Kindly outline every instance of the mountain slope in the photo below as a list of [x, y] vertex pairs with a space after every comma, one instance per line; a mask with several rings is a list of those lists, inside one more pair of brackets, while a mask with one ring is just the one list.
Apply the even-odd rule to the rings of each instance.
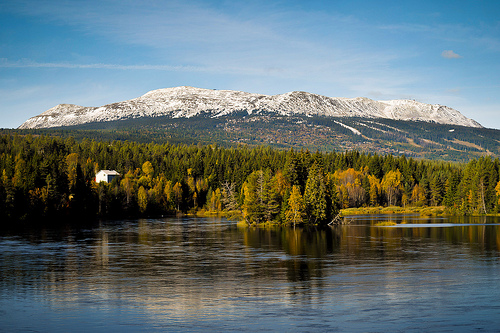
[[464, 116], [456, 110], [445, 106], [427, 104], [409, 100], [376, 101], [366, 98], [334, 98], [303, 92], [292, 92], [273, 96], [226, 90], [213, 90], [188, 87], [176, 87], [151, 91], [140, 97], [126, 101], [106, 105], [99, 107], [86, 107], [69, 104], [60, 104], [37, 116], [31, 118], [21, 125], [19, 129], [47, 128], [72, 126], [93, 123], [111, 122], [131, 119], [156, 117], [179, 118], [189, 118], [197, 116], [216, 118], [243, 112], [249, 115], [256, 114], [273, 114], [279, 116], [304, 116], [382, 118], [400, 120], [422, 121], [471, 127], [482, 127], [479, 123]]
[[382, 154], [403, 155], [408, 157], [466, 162], [473, 158], [478, 158], [482, 156], [500, 157], [500, 130], [416, 121], [406, 121], [381, 118], [306, 116], [302, 115], [285, 116], [266, 114], [256, 114], [248, 115], [245, 110], [234, 114], [212, 118], [205, 115], [194, 116], [190, 118], [149, 117], [96, 123], [90, 123], [66, 127], [43, 129], [11, 130], [19, 134], [48, 135], [71, 137], [77, 140], [89, 139], [115, 141], [131, 141], [145, 143], [209, 145], [228, 147], [265, 145], [279, 149], [307, 149], [311, 151], [346, 151], [355, 150]]

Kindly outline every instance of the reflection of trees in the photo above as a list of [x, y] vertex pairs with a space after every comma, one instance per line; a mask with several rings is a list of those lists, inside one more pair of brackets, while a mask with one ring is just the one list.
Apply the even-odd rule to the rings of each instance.
[[38, 229], [26, 232], [19, 242], [20, 257], [12, 252], [4, 253], [2, 258], [5, 264], [14, 268], [3, 272], [4, 284], [15, 285], [28, 280], [70, 297], [131, 297], [160, 310], [186, 312], [206, 306], [210, 300], [217, 299], [221, 305], [236, 302], [228, 299], [237, 295], [252, 295], [256, 297], [268, 297], [266, 287], [282, 288], [284, 296], [294, 301], [307, 302], [313, 297], [319, 297], [327, 284], [331, 284], [327, 278], [336, 279], [337, 272], [354, 272], [367, 263], [398, 266], [403, 262], [411, 264], [425, 260], [441, 251], [455, 249], [453, 253], [469, 253], [473, 256], [498, 256], [500, 247], [500, 225], [489, 225], [422, 228], [393, 228], [373, 227], [374, 220], [362, 225], [339, 226], [324, 228], [285, 228], [281, 227], [261, 228], [250, 227], [238, 228], [233, 224], [206, 219], [120, 221], [116, 223], [105, 223], [91, 228], [59, 230]]
[[326, 260], [335, 264], [355, 264], [362, 260], [384, 260], [397, 261], [420, 260], [425, 252], [443, 243], [453, 246], [460, 246], [474, 254], [498, 255], [500, 247], [500, 225], [489, 225], [441, 227], [417, 227], [413, 228], [408, 226], [395, 228], [376, 227], [371, 225], [349, 225], [322, 229], [292, 228], [246, 228], [242, 230], [244, 245], [250, 247], [268, 251], [273, 251], [290, 256], [286, 267], [294, 272], [287, 273], [291, 276], [296, 276], [299, 281], [302, 276], [315, 276], [314, 272], [303, 273], [305, 267], [300, 261], [306, 260], [309, 264], [306, 268], [314, 270]]
[[308, 258], [323, 258], [328, 254], [333, 252], [337, 245], [338, 240], [337, 229], [331, 228], [320, 229], [312, 228], [305, 228], [272, 227], [268, 228], [247, 228], [240, 230], [243, 233], [244, 245], [249, 246], [254, 248], [267, 249], [275, 251], [282, 251], [288, 255], [293, 256], [305, 256]]

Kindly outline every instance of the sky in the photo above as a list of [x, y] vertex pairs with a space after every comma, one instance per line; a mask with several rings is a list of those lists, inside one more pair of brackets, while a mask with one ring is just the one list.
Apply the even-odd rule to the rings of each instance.
[[138, 97], [151, 90], [180, 86], [235, 90], [271, 95], [295, 91], [305, 91], [331, 97], [367, 97], [375, 100], [412, 99], [425, 103], [446, 105], [477, 121], [486, 127], [500, 129], [500, 1], [421, 0], [415, 1], [308, 0], [304, 1], [250, 0], [242, 1], [78, 0], [1, 0], [0, 5], [0, 128], [16, 128], [29, 118], [62, 103], [90, 106], [99, 106]]

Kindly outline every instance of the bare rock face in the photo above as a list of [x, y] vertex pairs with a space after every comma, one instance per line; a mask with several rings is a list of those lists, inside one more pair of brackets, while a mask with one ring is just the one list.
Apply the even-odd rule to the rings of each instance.
[[69, 104], [60, 104], [39, 115], [32, 117], [22, 124], [18, 129], [62, 127], [91, 123], [112, 121], [146, 117], [156, 117], [187, 118], [203, 114], [210, 117], [217, 117], [243, 111], [249, 114], [264, 113], [283, 115], [295, 115], [339, 117], [390, 118], [388, 119], [423, 121], [472, 127], [482, 127], [479, 123], [464, 116], [456, 110], [445, 106], [427, 104], [409, 100], [376, 101], [366, 98], [334, 98], [298, 91], [273, 96], [226, 90], [211, 90], [183, 86], [179, 87], [162, 89], [151, 91], [140, 97], [126, 101], [106, 105], [99, 107], [86, 107]]

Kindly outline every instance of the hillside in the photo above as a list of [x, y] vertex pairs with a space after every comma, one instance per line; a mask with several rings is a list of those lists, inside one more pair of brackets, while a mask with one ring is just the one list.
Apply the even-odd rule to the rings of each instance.
[[473, 120], [446, 106], [425, 104], [409, 100], [375, 101], [365, 98], [332, 98], [304, 92], [294, 92], [272, 96], [225, 90], [213, 90], [188, 87], [177, 87], [151, 91], [138, 98], [97, 107], [84, 107], [71, 104], [61, 104], [37, 116], [31, 118], [19, 127], [20, 130], [39, 131], [82, 138], [145, 142], [196, 144], [217, 144], [223, 146], [247, 145], [252, 146], [265, 145], [283, 149], [308, 149], [312, 151], [337, 151], [356, 150], [421, 158], [464, 161], [481, 156], [500, 157], [500, 131], [484, 128]]
[[354, 117], [288, 116], [278, 116], [271, 114], [255, 114], [251, 115], [242, 112], [215, 118], [200, 115], [189, 118], [174, 118], [164, 117], [132, 119], [49, 129], [16, 130], [21, 133], [50, 134], [61, 136], [72, 136], [79, 139], [113, 140], [181, 144], [215, 144], [225, 147], [244, 145], [249, 147], [264, 145], [282, 149], [307, 149], [311, 151], [337, 151], [356, 150], [381, 154], [404, 155], [409, 157], [463, 162], [482, 156], [500, 157], [500, 130], [412, 121], [404, 121], [380, 118], [376, 119]]
[[427, 104], [409, 100], [376, 101], [366, 98], [335, 98], [297, 91], [273, 96], [226, 90], [213, 90], [188, 87], [177, 87], [151, 91], [140, 97], [126, 101], [106, 105], [99, 107], [85, 107], [72, 104], [61, 104], [28, 120], [18, 128], [22, 129], [62, 127], [94, 123], [101, 123], [134, 119], [163, 117], [173, 119], [198, 117], [217, 118], [238, 114], [243, 116], [264, 115], [278, 117], [292, 117], [296, 116], [319, 117], [357, 117], [375, 119], [385, 119], [419, 121], [433, 123], [457, 125], [471, 127], [482, 127], [477, 122], [464, 116], [456, 110], [445, 106]]

